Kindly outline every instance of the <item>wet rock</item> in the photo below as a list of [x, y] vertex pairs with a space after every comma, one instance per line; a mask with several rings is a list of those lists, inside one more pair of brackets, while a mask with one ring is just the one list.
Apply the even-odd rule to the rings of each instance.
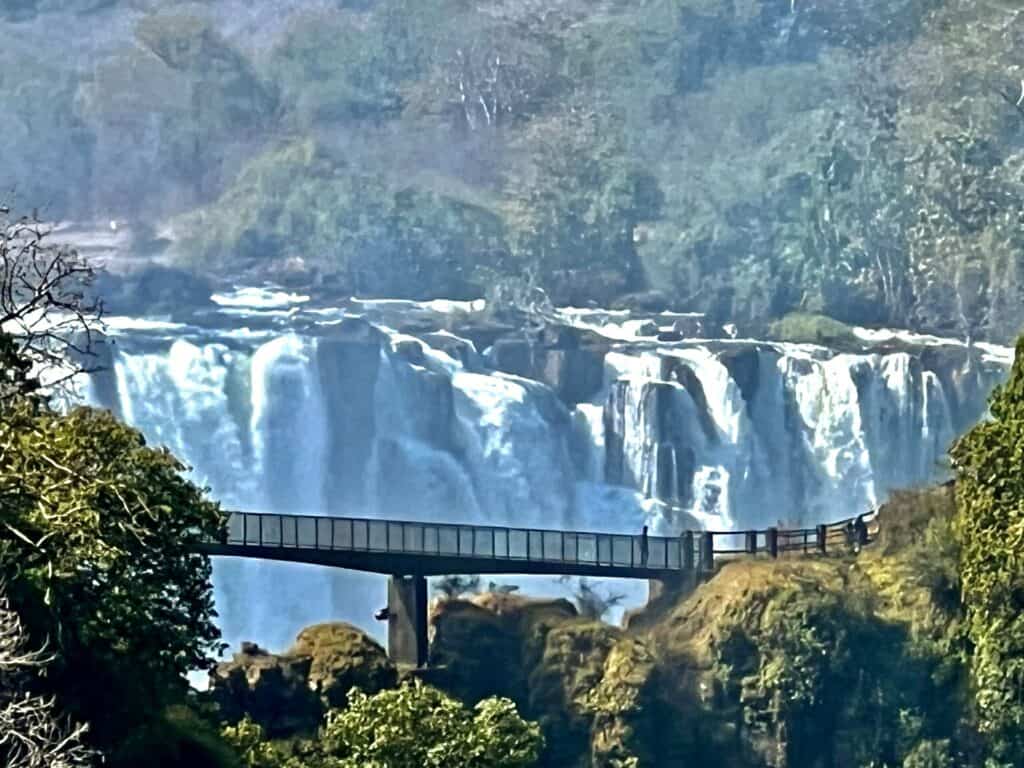
[[497, 370], [514, 375], [529, 378], [533, 370], [533, 361], [531, 345], [525, 337], [507, 337], [496, 340], [490, 348], [487, 357], [488, 362]]
[[661, 372], [661, 378], [666, 381], [680, 383], [693, 400], [697, 410], [697, 415], [706, 438], [713, 443], [718, 441], [718, 431], [711, 414], [706, 395], [703, 385], [696, 373], [690, 366], [677, 358], [667, 357], [662, 359]]
[[686, 338], [705, 338], [707, 329], [706, 319], [704, 315], [695, 313], [685, 313], [687, 314], [668, 315], [665, 319], [672, 318], [672, 330]]
[[637, 337], [654, 337], [658, 335], [659, 331], [658, 325], [652, 320], [646, 320], [640, 322], [636, 327], [633, 334]]
[[237, 722], [247, 715], [262, 726], [270, 736], [277, 737], [316, 729], [321, 713], [321, 706], [316, 696], [307, 685], [312, 659], [308, 657], [291, 657], [272, 654], [252, 643], [243, 643], [241, 651], [235, 655], [231, 661], [219, 664], [211, 673], [210, 690], [223, 718], [229, 722]]
[[366, 502], [363, 496], [365, 471], [371, 455], [376, 430], [374, 400], [374, 393], [381, 363], [381, 350], [387, 339], [383, 333], [364, 320], [348, 319], [332, 328], [329, 336], [320, 340], [317, 347], [317, 361], [326, 410], [325, 419], [332, 427], [328, 434], [328, 465], [333, 469], [325, 475], [324, 497], [329, 511], [338, 514], [360, 508]]
[[482, 360], [474, 343], [470, 340], [446, 331], [436, 331], [423, 334], [419, 337], [433, 348], [443, 352], [461, 363], [468, 372], [479, 372], [483, 370]]
[[184, 270], [161, 266], [152, 266], [124, 274], [98, 273], [92, 290], [103, 302], [107, 315], [155, 316], [165, 315], [175, 317], [184, 316], [194, 310], [212, 307], [211, 297], [213, 292], [212, 284], [206, 279]]
[[760, 355], [757, 347], [745, 347], [738, 349], [729, 349], [719, 354], [719, 360], [728, 369], [730, 376], [737, 384], [748, 407], [752, 404], [757, 392], [760, 375]]
[[488, 360], [493, 367], [503, 372], [542, 382], [554, 390], [564, 403], [571, 405], [588, 400], [601, 390], [604, 378], [604, 360], [611, 342], [590, 331], [551, 323], [535, 334], [503, 338], [495, 342], [488, 354]]
[[426, 357], [422, 343], [414, 339], [401, 339], [393, 343], [393, 351], [395, 355], [414, 365], [424, 365], [426, 361]]

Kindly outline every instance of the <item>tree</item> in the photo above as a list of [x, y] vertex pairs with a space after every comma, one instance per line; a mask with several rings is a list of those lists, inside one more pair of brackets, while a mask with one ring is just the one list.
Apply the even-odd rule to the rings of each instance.
[[92, 722], [94, 740], [101, 745], [113, 744], [185, 691], [184, 673], [204, 666], [209, 653], [219, 649], [219, 634], [214, 625], [210, 562], [198, 549], [203, 538], [219, 536], [224, 521], [218, 507], [182, 476], [185, 467], [165, 450], [149, 448], [140, 433], [118, 422], [111, 414], [78, 407], [66, 415], [23, 401], [10, 404], [0, 420], [0, 544], [10, 556], [12, 596], [34, 638], [51, 638], [55, 658], [47, 679], [67, 710]]
[[82, 742], [85, 726], [66, 724], [57, 714], [53, 699], [33, 694], [31, 690], [32, 680], [41, 674], [51, 659], [42, 652], [28, 650], [28, 641], [21, 621], [10, 607], [5, 586], [0, 582], [0, 762], [8, 768], [76, 768], [91, 765], [95, 756]]
[[470, 710], [438, 690], [417, 681], [371, 696], [354, 689], [349, 695], [350, 704], [346, 710], [330, 712], [322, 736], [325, 752], [338, 758], [337, 768], [527, 768], [537, 762], [543, 743], [539, 725], [521, 720], [512, 701], [498, 698], [486, 699]]
[[[556, 114], [531, 121], [523, 130], [519, 150], [524, 154], [508, 184], [511, 251], [519, 262], [517, 272], [534, 271], [560, 302], [568, 299], [567, 293], [589, 294], [592, 299], [602, 290], [609, 295], [620, 293], [634, 282], [637, 267], [634, 246], [634, 225], [638, 219], [637, 172], [626, 154], [620, 126], [614, 118], [604, 116], [588, 106], [571, 105]], [[581, 283], [589, 273], [592, 283]]]
[[453, 600], [468, 595], [480, 594], [482, 582], [480, 575], [448, 575], [440, 578], [433, 584], [434, 591], [446, 600]]
[[499, 8], [471, 7], [452, 3], [449, 12], [459, 13], [460, 22], [435, 38], [426, 54], [426, 75], [410, 88], [409, 105], [415, 112], [445, 116], [459, 133], [493, 130], [523, 122], [541, 111], [545, 104], [567, 86], [567, 78], [558, 72], [556, 61], [559, 55], [558, 28], [564, 24], [549, 5], [523, 2]]
[[102, 307], [96, 298], [86, 298], [94, 276], [92, 267], [71, 248], [50, 242], [51, 231], [36, 216], [12, 218], [8, 208], [0, 206], [0, 375], [0, 404], [6, 403], [12, 396], [33, 394], [45, 385], [52, 389], [67, 383], [76, 374], [89, 367], [93, 334], [101, 319]]
[[599, 621], [603, 619], [611, 609], [621, 604], [625, 598], [624, 594], [608, 592], [603, 594], [586, 579], [582, 577], [579, 581], [573, 597], [580, 615], [591, 620]]
[[416, 55], [392, 39], [401, 33], [376, 15], [368, 21], [360, 14], [335, 9], [300, 12], [291, 19], [283, 36], [270, 54], [267, 73], [279, 84], [287, 118], [296, 122], [296, 127], [305, 131], [317, 125], [351, 122], [363, 119], [384, 119], [399, 113], [402, 103], [400, 85], [410, 68], [407, 59]]
[[961, 544], [961, 574], [963, 594], [968, 614], [968, 633], [974, 647], [971, 665], [981, 730], [991, 736], [996, 758], [1018, 766], [1024, 761], [1024, 675], [1024, 474], [1021, 470], [1021, 458], [1024, 454], [1024, 337], [1017, 343], [1016, 358], [1007, 383], [995, 390], [990, 400], [991, 419], [979, 424], [954, 444], [951, 453], [957, 477], [957, 515], [954, 528]]

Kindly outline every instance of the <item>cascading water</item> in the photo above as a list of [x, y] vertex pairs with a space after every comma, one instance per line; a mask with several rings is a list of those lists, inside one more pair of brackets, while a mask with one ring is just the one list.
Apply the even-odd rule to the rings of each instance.
[[[1008, 349], [967, 350], [953, 342], [905, 344], [840, 355], [819, 347], [736, 341], [660, 341], [655, 337], [627, 337], [648, 325], [627, 320], [598, 334], [608, 347], [586, 353], [575, 348], [548, 350], [535, 379], [560, 371], [558, 384], [525, 378], [519, 362], [503, 373], [488, 366], [496, 359], [446, 331], [451, 307], [389, 304], [389, 324], [412, 315], [419, 339], [330, 310], [254, 315], [265, 330], [238, 329], [245, 311], [230, 305], [233, 330], [159, 326], [117, 333], [111, 373], [97, 375], [90, 390], [94, 404], [113, 409], [156, 444], [167, 445], [227, 509], [422, 519], [634, 532], [645, 524], [666, 535], [694, 525], [730, 530], [842, 518], [875, 506], [890, 490], [935, 479], [949, 441], [984, 413], [984, 398], [1009, 365]], [[250, 639], [283, 647], [303, 625], [332, 618], [365, 625], [385, 599], [383, 578], [309, 566], [225, 560], [215, 563], [216, 602], [227, 642]], [[572, 332], [589, 333], [585, 313], [563, 315]]]

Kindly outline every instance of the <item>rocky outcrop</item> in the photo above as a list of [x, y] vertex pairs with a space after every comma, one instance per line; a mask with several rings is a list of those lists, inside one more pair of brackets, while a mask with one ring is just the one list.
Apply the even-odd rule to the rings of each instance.
[[468, 600], [452, 600], [435, 604], [431, 620], [434, 635], [431, 647], [431, 665], [439, 665], [431, 681], [469, 702], [496, 695], [511, 698], [526, 716], [539, 721], [546, 736], [545, 766], [611, 766], [629, 754], [648, 754], [645, 746], [652, 721], [641, 718], [640, 711], [656, 712], [653, 652], [641, 638], [630, 637], [618, 628], [580, 617], [574, 607], [565, 600], [534, 600], [515, 595], [487, 594]]
[[252, 643], [243, 643], [241, 651], [230, 661], [218, 665], [211, 674], [210, 691], [225, 721], [236, 722], [246, 715], [262, 726], [272, 738], [314, 731], [320, 723], [325, 709], [346, 706], [348, 693], [353, 687], [371, 693], [394, 686], [397, 682], [397, 673], [382, 647], [359, 629], [344, 623], [326, 623], [306, 628], [299, 634], [293, 647], [283, 654], [272, 654]]
[[122, 274], [99, 272], [92, 290], [102, 299], [106, 314], [136, 316], [161, 316], [184, 317], [194, 310], [212, 307], [211, 298], [213, 287], [209, 280], [186, 270], [161, 266], [149, 266]]
[[433, 682], [472, 702], [491, 694], [512, 697], [526, 716], [541, 722], [547, 742], [542, 766], [601, 768], [624, 765], [665, 768], [687, 765], [712, 765], [736, 768], [842, 768], [875, 762], [900, 766], [911, 754], [950, 754], [971, 744], [970, 715], [961, 706], [964, 678], [956, 639], [960, 610], [955, 584], [948, 577], [956, 552], [935, 542], [951, 542], [952, 491], [944, 487], [898, 496], [881, 510], [884, 533], [876, 546], [858, 556], [734, 561], [686, 598], [661, 601], [657, 615], [635, 615], [628, 631], [580, 618], [567, 604], [505, 595], [489, 595], [441, 603], [434, 608], [431, 661], [442, 666]]
[[223, 718], [229, 722], [237, 722], [247, 715], [262, 726], [270, 736], [277, 737], [315, 729], [319, 721], [321, 709], [315, 695], [309, 688], [308, 677], [312, 661], [311, 657], [295, 657], [272, 654], [253, 643], [243, 643], [241, 651], [235, 654], [231, 661], [220, 664], [211, 673], [210, 690]]
[[488, 361], [496, 370], [542, 382], [556, 392], [562, 401], [569, 405], [587, 401], [600, 391], [604, 381], [604, 359], [611, 345], [609, 340], [593, 332], [571, 327], [551, 324], [536, 334], [514, 334], [497, 339], [491, 347]]

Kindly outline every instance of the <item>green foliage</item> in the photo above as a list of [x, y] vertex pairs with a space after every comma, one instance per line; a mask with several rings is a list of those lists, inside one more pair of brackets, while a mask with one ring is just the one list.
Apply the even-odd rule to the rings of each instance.
[[356, 172], [310, 139], [271, 150], [250, 162], [230, 189], [217, 204], [182, 221], [189, 249], [196, 254], [197, 264], [209, 269], [234, 262], [290, 264], [318, 275], [351, 292], [412, 297], [430, 296], [433, 285], [445, 285], [449, 296], [466, 296], [476, 262], [502, 244], [501, 223], [492, 213], [472, 203], [413, 184], [392, 186], [380, 176]]
[[955, 764], [950, 752], [950, 745], [949, 740], [927, 740], [919, 743], [908, 753], [903, 762], [903, 768], [952, 768]]
[[222, 738], [212, 726], [201, 718], [189, 706], [177, 705], [169, 708], [157, 718], [140, 726], [129, 735], [125, 742], [114, 750], [110, 761], [112, 765], [125, 768], [177, 768], [182, 765], [191, 768], [273, 768], [269, 765], [240, 762], [230, 741]]
[[35, 638], [46, 640], [57, 658], [48, 680], [66, 708], [91, 723], [93, 738], [102, 745], [113, 744], [158, 714], [184, 692], [184, 673], [203, 666], [209, 653], [218, 648], [209, 561], [196, 547], [202, 537], [219, 535], [223, 522], [218, 508], [181, 475], [185, 468], [166, 451], [148, 448], [138, 432], [117, 422], [109, 413], [78, 408], [65, 415], [25, 403], [9, 407], [0, 420], [0, 545], [16, 565], [9, 578], [13, 596]]
[[[1019, 79], [1011, 64], [1020, 46], [1018, 13], [1004, 4], [938, 0], [734, 3], [681, 0], [468, 3], [461, 0], [362, 0], [246, 11], [245, 20], [217, 27], [217, 14], [202, 3], [92, 0], [18, 0], [4, 9], [19, 31], [0, 52], [0, 100], [10, 107], [1, 162], [20, 194], [54, 205], [55, 214], [94, 218], [101, 212], [160, 223], [167, 217], [205, 211], [211, 233], [185, 227], [180, 258], [239, 279], [282, 278], [279, 261], [305, 262], [284, 276], [331, 292], [469, 296], [516, 277], [547, 291], [555, 302], [610, 301], [624, 292], [654, 287], [685, 308], [763, 331], [767, 322], [793, 312], [825, 315], [844, 322], [909, 326], [968, 337], [1011, 338], [1024, 320]], [[283, 157], [306, 136], [330, 155], [327, 175]], [[253, 184], [252, 174], [272, 164], [295, 185]], [[86, 56], [71, 55], [85, 40], [99, 41]]]
[[748, 742], [762, 760], [808, 766], [841, 755], [855, 765], [899, 766], [922, 742], [946, 738], [959, 750], [972, 739], [961, 689], [963, 677], [952, 673], [959, 662], [958, 647], [938, 643], [939, 625], [957, 616], [929, 603], [924, 589], [909, 582], [913, 575], [902, 552], [893, 551], [883, 556], [874, 551], [862, 553], [855, 562], [729, 565], [718, 578], [726, 580], [708, 599], [708, 610], [699, 617], [694, 641], [709, 646], [715, 678], [707, 683], [708, 697], [724, 713], [736, 707], [748, 732]]
[[247, 716], [235, 725], [225, 726], [222, 730], [221, 734], [225, 742], [231, 746], [239, 755], [243, 768], [278, 768], [284, 765], [287, 759], [279, 748], [267, 740], [264, 729]]
[[370, 697], [356, 690], [351, 693], [349, 708], [329, 713], [322, 737], [325, 752], [337, 760], [330, 764], [341, 768], [527, 768], [535, 764], [543, 742], [537, 725], [521, 720], [512, 702], [502, 699], [486, 699], [471, 710], [437, 690], [416, 681]]
[[[151, 206], [164, 207], [167, 194], [173, 197], [176, 189], [188, 190], [194, 204], [208, 201], [233, 174], [241, 158], [251, 154], [245, 138], [259, 134], [275, 110], [275, 99], [257, 76], [252, 63], [224, 38], [206, 16], [171, 11], [144, 16], [137, 27], [133, 44], [97, 62], [91, 78], [79, 87], [79, 111], [97, 136], [92, 161], [103, 168], [117, 163], [118, 173], [99, 189], [99, 201], [121, 215], [142, 215], [144, 210], [138, 190], [147, 188]], [[146, 141], [149, 151], [125, 154], [124, 146]]]
[[771, 338], [781, 341], [816, 344], [834, 347], [848, 346], [857, 343], [857, 338], [849, 326], [826, 316], [801, 313], [790, 313], [771, 324], [769, 333]]
[[283, 37], [270, 54], [267, 69], [281, 92], [284, 106], [301, 131], [316, 125], [369, 118], [383, 119], [398, 112], [402, 104], [400, 87], [410, 68], [407, 62], [408, 49], [393, 40], [399, 31], [387, 24], [381, 16], [366, 18], [357, 13], [333, 11], [313, 11], [300, 14], [291, 20]]
[[[542, 283], [564, 295], [557, 282], [570, 276], [578, 282], [585, 273], [597, 274], [621, 293], [631, 286], [636, 266], [633, 245], [633, 226], [639, 217], [636, 172], [625, 153], [620, 125], [590, 110], [577, 107], [534, 121], [525, 127], [522, 138], [524, 157], [509, 185], [512, 251], [524, 270], [536, 273]], [[596, 285], [583, 285], [584, 291], [598, 289]]]
[[957, 474], [958, 513], [955, 528], [961, 544], [961, 576], [968, 615], [968, 631], [973, 647], [972, 670], [981, 729], [992, 737], [996, 758], [1016, 764], [1024, 761], [1024, 636], [1024, 473], [1020, 472], [1024, 450], [1024, 339], [1017, 344], [1016, 358], [1008, 381], [994, 392], [990, 401], [991, 419], [981, 423], [954, 444], [951, 453]]
[[809, 601], [798, 588], [778, 594], [765, 608], [760, 624], [753, 627], [740, 629], [724, 643], [720, 662], [725, 681], [732, 675], [732, 668], [748, 664], [752, 650], [758, 661], [757, 667], [743, 679], [740, 697], [748, 723], [755, 728], [781, 729], [784, 734], [781, 741], [794, 765], [800, 763], [815, 738], [821, 738], [821, 730], [835, 714], [840, 689], [850, 684], [853, 667], [849, 621], [838, 601], [831, 594], [820, 601]]

